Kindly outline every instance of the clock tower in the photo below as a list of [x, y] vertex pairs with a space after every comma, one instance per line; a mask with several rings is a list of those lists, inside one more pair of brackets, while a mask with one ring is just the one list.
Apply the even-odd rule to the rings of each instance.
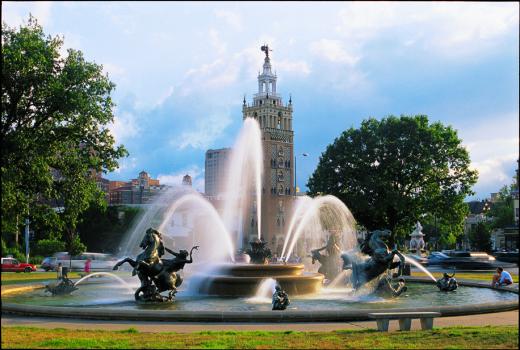
[[[265, 54], [262, 73], [258, 75], [258, 91], [254, 96], [251, 105], [247, 104], [244, 96], [243, 107], [243, 121], [247, 118], [253, 118], [258, 121], [262, 132], [263, 156], [263, 181], [262, 185], [261, 234], [274, 254], [280, 255], [282, 249], [286, 231], [289, 225], [288, 218], [291, 212], [295, 194], [294, 181], [294, 163], [292, 117], [293, 108], [291, 97], [288, 103], [284, 105], [282, 98], [277, 92], [277, 76], [273, 73], [269, 55], [270, 49], [265, 45], [260, 48]], [[256, 215], [253, 207], [244, 223], [244, 239], [250, 241], [256, 237], [257, 230]], [[247, 242], [242, 242], [247, 246]]]

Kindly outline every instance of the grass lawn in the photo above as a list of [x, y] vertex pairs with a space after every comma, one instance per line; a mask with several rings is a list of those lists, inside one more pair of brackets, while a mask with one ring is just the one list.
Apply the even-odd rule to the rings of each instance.
[[[484, 272], [456, 272], [455, 278], [460, 280], [465, 279], [471, 280], [488, 281], [490, 284], [494, 273], [495, 272], [489, 271]], [[411, 276], [414, 277], [427, 277], [426, 273], [420, 272], [412, 271]], [[441, 272], [432, 272], [433, 276], [438, 279], [442, 277], [443, 273]], [[513, 282], [518, 283], [519, 279], [518, 274], [511, 274], [513, 278]]]
[[439, 328], [429, 331], [418, 331], [381, 333], [374, 330], [351, 330], [324, 332], [298, 332], [290, 331], [280, 332], [258, 331], [212, 331], [193, 333], [142, 333], [132, 328], [121, 331], [46, 329], [23, 327], [2, 327], [1, 348], [198, 348], [236, 348], [261, 349], [284, 348], [337, 349], [341, 348], [416, 349], [453, 349], [479, 349], [494, 348], [511, 349], [518, 348], [518, 328], [514, 326], [487, 326], [485, 327], [453, 327]]
[[[56, 272], [36, 272], [26, 273], [22, 272], [18, 273], [14, 272], [1, 272], [1, 281], [2, 285], [8, 285], [21, 283], [40, 282], [44, 282], [56, 279]], [[72, 279], [76, 279], [80, 278], [80, 272], [69, 272], [68, 277]], [[127, 272], [110, 271], [111, 273], [124, 275], [128, 276], [130, 274]]]

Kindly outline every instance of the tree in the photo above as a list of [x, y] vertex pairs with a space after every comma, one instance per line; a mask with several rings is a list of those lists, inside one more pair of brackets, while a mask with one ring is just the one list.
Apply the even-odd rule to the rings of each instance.
[[496, 229], [515, 226], [514, 201], [514, 191], [518, 196], [518, 169], [517, 169], [513, 178], [513, 182], [509, 185], [504, 185], [499, 191], [496, 201], [491, 205], [490, 210], [485, 214], [491, 220], [491, 228]]
[[393, 245], [397, 237], [405, 238], [412, 230], [415, 222], [426, 215], [434, 216], [442, 229], [443, 235], [449, 240], [463, 232], [463, 221], [468, 209], [463, 200], [467, 195], [472, 194], [471, 187], [477, 180], [477, 172], [469, 169], [470, 161], [467, 150], [462, 146], [455, 130], [438, 122], [430, 124], [426, 115], [394, 117], [390, 116], [379, 121], [372, 118], [363, 121], [359, 129], [351, 128], [345, 131], [322, 153], [317, 168], [308, 181], [309, 190], [312, 195], [321, 193], [334, 195], [341, 199], [350, 209], [356, 219], [370, 230], [381, 228], [388, 228], [393, 232], [389, 243]]
[[[68, 49], [66, 57], [59, 54], [63, 41], [60, 37], [45, 36], [42, 28], [31, 15], [26, 26], [15, 29], [2, 24], [2, 109], [1, 114], [2, 158], [1, 167], [2, 189], [2, 235], [16, 232], [24, 218], [30, 217], [34, 227], [60, 235], [67, 231], [70, 245], [75, 241], [74, 232], [82, 213], [93, 203], [102, 204], [102, 197], [93, 175], [114, 170], [118, 165], [117, 160], [128, 153], [122, 145], [116, 146], [107, 126], [113, 119], [113, 104], [110, 95], [115, 86], [102, 71], [102, 66], [86, 61], [80, 51]], [[55, 211], [56, 206], [64, 209], [60, 211]]]
[[37, 255], [48, 256], [53, 254], [57, 252], [64, 251], [65, 247], [65, 246], [64, 242], [59, 240], [53, 239], [42, 239], [44, 240], [39, 240], [36, 245], [34, 250]]
[[491, 235], [489, 227], [483, 222], [479, 222], [478, 224], [473, 227], [470, 231], [468, 236], [471, 246], [475, 249], [479, 251], [491, 252]]

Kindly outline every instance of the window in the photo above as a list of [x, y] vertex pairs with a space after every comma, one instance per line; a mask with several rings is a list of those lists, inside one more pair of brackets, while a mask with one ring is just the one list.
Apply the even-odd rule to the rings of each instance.
[[283, 195], [284, 193], [284, 189], [282, 185], [280, 185], [278, 189], [278, 195]]
[[282, 170], [279, 170], [278, 175], [278, 181], [280, 181], [280, 182], [284, 180], [284, 174]]

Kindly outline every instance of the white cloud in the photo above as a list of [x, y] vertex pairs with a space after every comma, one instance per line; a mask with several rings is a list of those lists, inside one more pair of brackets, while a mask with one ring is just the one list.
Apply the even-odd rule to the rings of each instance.
[[344, 63], [350, 65], [355, 65], [359, 61], [360, 57], [349, 52], [345, 49], [342, 42], [338, 40], [325, 39], [321, 39], [321, 40], [310, 43], [310, 48], [311, 52], [319, 57], [323, 58], [329, 61], [336, 63]]
[[277, 71], [287, 73], [293, 73], [300, 74], [304, 76], [310, 75], [311, 69], [308, 63], [302, 60], [298, 61], [280, 60], [281, 61], [276, 61], [276, 65]]
[[498, 116], [490, 116], [484, 119], [481, 123], [467, 124], [460, 128], [459, 134], [470, 155], [471, 163], [472, 168], [478, 170], [479, 174], [479, 178], [474, 190], [479, 193], [486, 189], [493, 188], [497, 190], [504, 185], [511, 183], [513, 174], [509, 173], [511, 168], [515, 165], [519, 156], [518, 147], [520, 141], [518, 135], [519, 121], [517, 112]]
[[121, 143], [125, 140], [129, 139], [138, 134], [139, 130], [138, 124], [136, 118], [133, 114], [126, 112], [122, 112], [118, 113], [117, 110], [115, 114], [114, 121], [108, 126], [117, 143]]
[[181, 150], [188, 147], [204, 150], [208, 149], [215, 140], [222, 135], [226, 127], [230, 125], [232, 120], [230, 116], [226, 114], [217, 115], [215, 114], [205, 118], [198, 119], [193, 126], [193, 131], [184, 131], [180, 136], [178, 141], [173, 141], [171, 144]]
[[173, 186], [179, 186], [182, 184], [182, 180], [185, 175], [188, 175], [192, 177], [192, 187], [200, 192], [204, 192], [204, 174], [203, 170], [196, 165], [191, 165], [172, 174], [159, 174], [157, 177], [161, 184], [165, 184]]
[[214, 15], [218, 18], [221, 18], [229, 25], [234, 29], [238, 31], [241, 31], [243, 27], [242, 20], [242, 18], [238, 13], [230, 11], [224, 10], [216, 10]]
[[119, 167], [113, 171], [118, 174], [119, 174], [123, 171], [135, 169], [137, 166], [137, 158], [133, 157], [131, 158], [124, 158], [120, 160], [119, 161]]
[[339, 12], [339, 24], [336, 28], [337, 33], [343, 36], [356, 47], [362, 47], [374, 40], [379, 39], [385, 35], [401, 39], [396, 41], [405, 46], [415, 46], [429, 52], [448, 57], [463, 57], [490, 49], [499, 42], [500, 37], [508, 33], [514, 33], [518, 27], [518, 3], [500, 3], [496, 4], [488, 3], [456, 2], [413, 3], [371, 2], [356, 2], [347, 4], [344, 9]]
[[2, 4], [2, 21], [4, 21], [10, 26], [18, 26], [27, 23], [29, 12], [37, 19], [38, 23], [44, 27], [50, 23], [51, 19], [51, 11], [53, 3], [48, 1], [28, 2], [14, 2], [4, 1]]
[[155, 105], [155, 107], [157, 107], [163, 104], [166, 100], [172, 96], [175, 90], [173, 86], [170, 86], [165, 93], [162, 94], [157, 101]]
[[218, 31], [213, 28], [209, 29], [209, 34], [210, 44], [215, 48], [218, 55], [222, 55], [226, 52], [227, 48], [227, 43], [223, 42]]
[[125, 69], [118, 65], [111, 63], [104, 63], [102, 64], [103, 68], [103, 73], [108, 73], [110, 78], [114, 78], [122, 76], [125, 74]]

